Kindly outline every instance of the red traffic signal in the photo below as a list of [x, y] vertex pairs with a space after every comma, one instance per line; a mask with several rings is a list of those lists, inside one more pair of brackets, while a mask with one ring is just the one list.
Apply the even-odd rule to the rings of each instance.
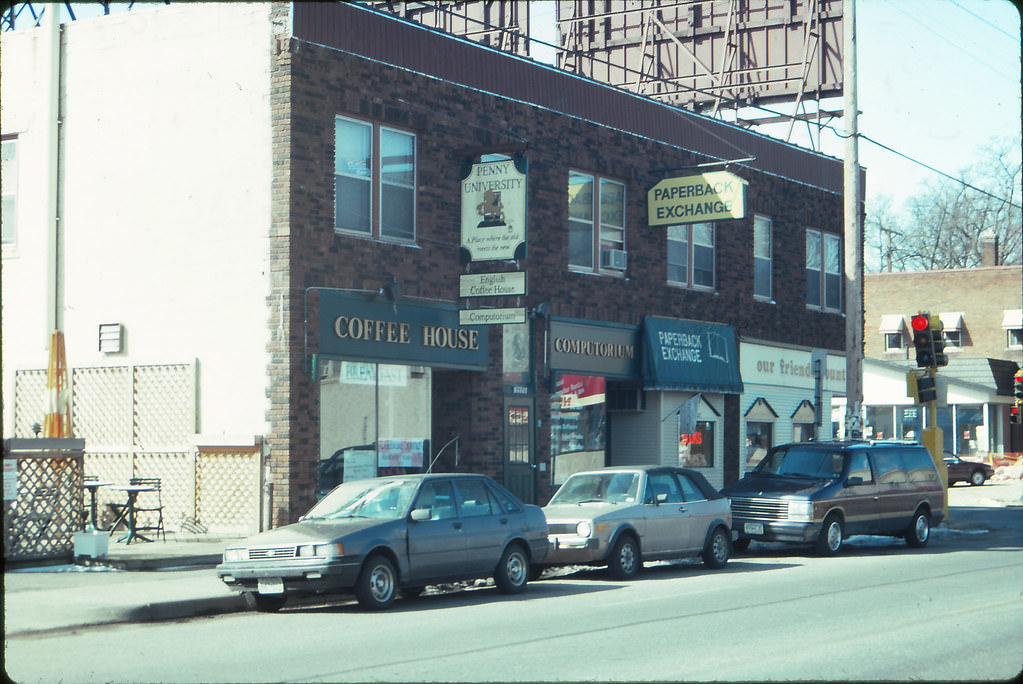
[[1023, 402], [1023, 370], [1015, 372], [1014, 379], [1014, 396], [1017, 402]]
[[916, 352], [916, 363], [918, 367], [926, 368], [936, 366], [936, 360], [933, 335], [930, 316], [926, 313], [921, 313], [911, 317], [911, 327], [914, 331], [913, 341]]

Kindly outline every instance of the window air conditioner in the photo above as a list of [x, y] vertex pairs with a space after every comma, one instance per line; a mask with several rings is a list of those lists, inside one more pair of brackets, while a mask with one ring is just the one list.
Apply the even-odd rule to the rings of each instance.
[[605, 249], [601, 251], [601, 267], [622, 270], [627, 269], [627, 252], [623, 250], [611, 249]]

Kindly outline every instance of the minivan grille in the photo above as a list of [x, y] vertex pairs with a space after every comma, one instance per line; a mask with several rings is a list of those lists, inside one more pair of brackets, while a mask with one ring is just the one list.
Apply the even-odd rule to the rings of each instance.
[[248, 549], [248, 556], [249, 560], [262, 560], [285, 559], [295, 558], [297, 554], [296, 547], [292, 546], [253, 548]]
[[785, 520], [788, 516], [788, 504], [786, 500], [776, 499], [734, 497], [730, 499], [733, 517], [775, 520]]

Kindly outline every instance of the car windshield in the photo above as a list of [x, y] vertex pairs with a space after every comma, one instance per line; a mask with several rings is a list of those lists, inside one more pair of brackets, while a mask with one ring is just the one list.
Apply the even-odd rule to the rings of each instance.
[[771, 475], [833, 479], [841, 476], [844, 456], [840, 450], [795, 447], [779, 447], [773, 450], [759, 463], [754, 472], [763, 475]]
[[616, 472], [614, 473], [581, 473], [572, 475], [551, 499], [550, 504], [579, 504], [591, 502], [630, 503], [636, 502], [640, 477], [638, 473]]
[[417, 480], [373, 480], [359, 480], [343, 483], [334, 489], [315, 505], [302, 519], [334, 519], [356, 517], [365, 517], [385, 520], [398, 519], [406, 515], [411, 501], [419, 484]]

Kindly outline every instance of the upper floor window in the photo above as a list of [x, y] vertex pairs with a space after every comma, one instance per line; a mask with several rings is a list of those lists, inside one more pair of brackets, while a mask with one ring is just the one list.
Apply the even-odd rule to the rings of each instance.
[[16, 216], [18, 180], [17, 165], [17, 137], [5, 137], [2, 141], [2, 162], [0, 162], [0, 174], [2, 193], [2, 213], [0, 213], [0, 228], [2, 228], [2, 242], [4, 246], [13, 245], [16, 241], [17, 234], [16, 227]]
[[668, 283], [698, 289], [715, 289], [715, 228], [713, 223], [694, 223], [681, 225], [667, 226], [667, 237]]
[[337, 117], [335, 127], [335, 230], [388, 240], [411, 241], [415, 240], [415, 190], [416, 164], [415, 135], [406, 132], [344, 117]]
[[1019, 349], [1023, 348], [1023, 310], [1019, 309], [1013, 310], [1004, 310], [1003, 315], [1002, 327], [1006, 333], [1006, 345], [1008, 349]]
[[625, 234], [625, 183], [570, 170], [568, 188], [569, 222], [569, 267], [573, 269], [607, 273], [621, 273], [626, 269]]
[[766, 299], [772, 299], [772, 220], [767, 217], [754, 215], [754, 296]]
[[806, 230], [806, 271], [807, 287], [806, 294], [807, 306], [828, 311], [841, 311], [841, 285], [842, 281], [841, 260], [841, 239], [837, 236], [810, 229]]
[[900, 332], [889, 332], [884, 334], [884, 352], [893, 352], [900, 351], [904, 348], [903, 341], [903, 334]]

